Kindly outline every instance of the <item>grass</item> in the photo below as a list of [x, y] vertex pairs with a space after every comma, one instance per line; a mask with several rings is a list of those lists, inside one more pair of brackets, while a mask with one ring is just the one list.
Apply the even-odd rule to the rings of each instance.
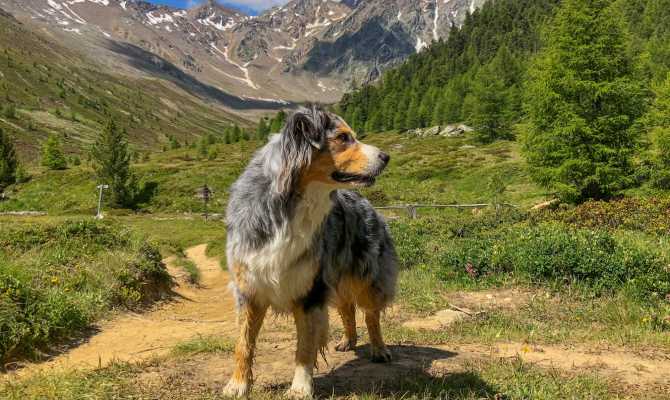
[[[523, 163], [518, 154], [518, 145], [513, 142], [497, 142], [493, 144], [474, 146], [472, 138], [418, 138], [391, 132], [367, 135], [365, 142], [378, 146], [391, 154], [392, 162], [375, 187], [364, 190], [364, 194], [376, 205], [415, 203], [437, 204], [454, 203], [491, 202], [494, 188], [488, 183], [502, 179], [508, 188], [504, 200], [522, 206], [528, 206], [542, 199], [545, 194], [530, 182]], [[227, 203], [229, 187], [241, 172], [255, 149], [262, 145], [255, 141], [230, 144], [214, 144], [219, 156], [212, 160], [200, 160], [195, 149], [186, 148], [154, 154], [149, 161], [133, 165], [143, 188], [139, 207], [140, 211], [154, 213], [203, 213], [204, 203], [195, 196], [195, 190], [206, 183], [215, 193], [208, 206], [210, 212], [223, 214]], [[25, 210], [44, 210], [53, 215], [64, 214], [93, 213], [97, 203], [94, 176], [90, 166], [84, 165], [64, 171], [44, 172], [35, 171], [32, 180], [9, 188], [10, 201], [0, 202], [0, 211]], [[52, 191], [54, 183], [69, 188], [65, 193]]]
[[179, 343], [172, 350], [172, 354], [181, 356], [208, 353], [222, 353], [227, 354], [232, 353], [235, 345], [231, 338], [225, 338], [217, 336], [199, 336], [190, 340]]
[[186, 273], [187, 277], [187, 282], [193, 285], [198, 285], [201, 277], [200, 272], [195, 263], [191, 260], [181, 253], [177, 255], [176, 260], [176, 264]]
[[171, 280], [163, 265], [157, 248], [138, 235], [114, 223], [72, 219], [63, 222], [40, 224], [15, 222], [11, 224], [0, 223], [0, 339], [0, 359], [4, 364], [16, 358], [37, 356], [40, 350], [48, 350], [49, 346], [80, 334], [113, 307], [133, 308], [162, 296], [170, 286]]
[[[460, 399], [464, 400], [487, 399], [541, 399], [545, 400], [562, 399], [593, 399], [598, 398], [619, 399], [628, 398], [617, 387], [592, 374], [572, 374], [557, 370], [548, 370], [535, 367], [518, 359], [502, 359], [493, 361], [473, 360], [451, 365], [451, 369], [427, 375], [414, 370], [385, 383], [374, 383], [365, 389], [349, 394], [331, 395], [324, 393], [321, 399], [348, 399], [389, 400]], [[28, 379], [9, 383], [4, 386], [7, 400], [24, 399], [64, 399], [95, 398], [106, 399], [129, 398], [153, 398], [157, 395], [164, 399], [220, 399], [217, 388], [210, 385], [189, 385], [188, 380], [176, 375], [159, 383], [143, 381], [142, 372], [148, 369], [160, 371], [162, 365], [171, 363], [170, 359], [159, 359], [139, 364], [119, 363], [92, 371], [50, 372], [34, 376]], [[207, 355], [202, 352], [199, 344], [179, 351], [169, 357], [177, 357], [185, 363], [202, 361]], [[258, 387], [251, 395], [252, 400], [275, 399], [282, 394], [283, 388]], [[229, 351], [209, 344], [205, 346], [206, 352], [220, 353]]]
[[67, 155], [84, 155], [109, 116], [113, 117], [119, 126], [127, 130], [133, 149], [143, 152], [154, 151], [167, 144], [170, 137], [175, 137], [183, 144], [188, 141], [192, 143], [204, 134], [221, 134], [224, 127], [233, 123], [245, 125], [249, 123], [210, 102], [190, 94], [163, 80], [118, 75], [89, 60], [82, 59], [80, 55], [62, 47], [50, 38], [37, 33], [7, 15], [0, 15], [0, 48], [4, 49], [0, 57], [0, 96], [5, 104], [13, 104], [17, 110], [12, 118], [0, 116], [0, 127], [14, 137], [23, 159], [33, 161], [39, 157], [39, 143], [53, 133], [63, 140]]

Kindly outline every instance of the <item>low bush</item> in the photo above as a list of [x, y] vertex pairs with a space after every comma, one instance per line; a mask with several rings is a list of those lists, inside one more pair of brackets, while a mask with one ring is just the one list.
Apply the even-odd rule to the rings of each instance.
[[665, 259], [660, 253], [627, 240], [617, 239], [610, 231], [582, 229], [559, 223], [543, 223], [535, 226], [524, 225], [506, 228], [477, 237], [460, 240], [453, 246], [445, 246], [445, 251], [438, 255], [441, 274], [444, 279], [452, 277], [454, 271], [476, 277], [494, 274], [513, 274], [518, 277], [528, 279], [534, 283], [559, 283], [584, 285], [598, 295], [606, 291], [629, 290], [639, 299], [664, 298], [670, 291], [670, 260]]
[[135, 307], [165, 293], [171, 281], [157, 249], [132, 233], [108, 223], [89, 221], [70, 221], [56, 225], [33, 225], [3, 226], [0, 230], [0, 361], [4, 362], [19, 357], [36, 355], [37, 350], [46, 348], [52, 343], [69, 338], [85, 329], [105, 312], [114, 306]]
[[[639, 241], [628, 240], [614, 230], [585, 228], [557, 221], [539, 221], [525, 218], [524, 214], [511, 210], [503, 214], [486, 213], [479, 216], [454, 215], [448, 216], [429, 216], [416, 220], [397, 220], [390, 223], [402, 268], [408, 268], [420, 265], [444, 283], [473, 280], [482, 284], [499, 281], [501, 277], [509, 277], [537, 284], [583, 286], [595, 295], [623, 290], [628, 291], [637, 298], [642, 300], [661, 299], [670, 294], [670, 260], [657, 248]], [[612, 223], [615, 227], [634, 222], [623, 219]]]
[[549, 220], [556, 220], [580, 227], [591, 228], [599, 228], [632, 230], [655, 234], [670, 234], [670, 197], [664, 198], [637, 198], [627, 197], [622, 199], [608, 202], [602, 201], [590, 201], [573, 208], [565, 209], [555, 212], [548, 212], [543, 216]]

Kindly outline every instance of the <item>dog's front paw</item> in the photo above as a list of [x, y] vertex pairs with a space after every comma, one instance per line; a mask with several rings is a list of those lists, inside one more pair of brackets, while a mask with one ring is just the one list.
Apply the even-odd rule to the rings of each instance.
[[387, 363], [391, 361], [392, 357], [391, 353], [386, 346], [378, 347], [373, 346], [371, 349], [371, 358], [372, 362], [379, 363]]
[[354, 350], [356, 346], [356, 342], [354, 341], [346, 340], [348, 339], [344, 338], [335, 346], [335, 350], [341, 352], [345, 352]]
[[222, 394], [224, 397], [234, 399], [246, 397], [248, 394], [250, 389], [249, 384], [232, 379], [231, 379], [224, 388]]
[[296, 388], [292, 387], [285, 393], [285, 397], [292, 400], [309, 400], [313, 399], [313, 395], [312, 388]]

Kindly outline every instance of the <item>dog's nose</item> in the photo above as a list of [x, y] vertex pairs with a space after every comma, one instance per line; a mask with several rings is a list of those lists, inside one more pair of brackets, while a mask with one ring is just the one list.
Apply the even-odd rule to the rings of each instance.
[[383, 164], [388, 164], [390, 160], [390, 155], [386, 154], [388, 153], [380, 152], [379, 154], [379, 158], [385, 163]]

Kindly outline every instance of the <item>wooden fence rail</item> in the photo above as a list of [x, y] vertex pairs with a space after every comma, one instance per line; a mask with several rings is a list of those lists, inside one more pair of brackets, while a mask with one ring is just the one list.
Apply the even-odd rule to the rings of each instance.
[[479, 209], [494, 206], [517, 208], [515, 205], [507, 203], [495, 204], [481, 203], [479, 204], [454, 204], [438, 205], [416, 204], [399, 205], [389, 206], [384, 206], [374, 207], [378, 210], [406, 210], [410, 218], [415, 219], [418, 217], [418, 208], [428, 208], [443, 209], [447, 208], [458, 209]]

